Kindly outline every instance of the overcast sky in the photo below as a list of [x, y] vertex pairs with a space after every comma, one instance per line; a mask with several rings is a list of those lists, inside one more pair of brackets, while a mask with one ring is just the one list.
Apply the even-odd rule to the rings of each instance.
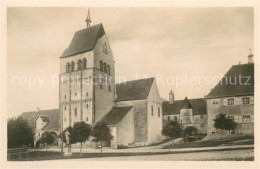
[[[102, 23], [109, 40], [114, 56], [116, 63], [116, 76], [125, 76], [128, 81], [134, 79], [136, 73], [140, 75], [146, 75], [150, 77], [159, 76], [166, 80], [167, 77], [188, 76], [207, 76], [211, 77], [218, 76], [225, 73], [231, 66], [240, 62], [247, 63], [247, 56], [251, 47], [253, 52], [254, 23], [253, 8], [90, 8], [92, 25]], [[69, 44], [75, 32], [86, 27], [85, 21], [87, 14], [87, 8], [8, 8], [7, 20], [8, 70], [8, 117], [16, 116], [26, 111], [33, 111], [39, 106], [41, 110], [46, 109], [58, 108], [58, 100], [59, 86], [52, 87], [52, 79], [59, 74], [59, 58], [64, 50]], [[171, 89], [174, 91], [176, 99], [182, 99], [186, 96], [189, 98], [200, 98], [209, 93], [210, 89], [214, 87], [214, 84], [186, 85], [176, 86], [176, 84], [170, 84], [166, 85], [159, 83], [158, 85], [161, 97], [168, 99], [168, 93]], [[12, 83], [12, 78], [18, 76], [23, 76], [24, 78], [33, 77], [45, 79], [41, 88], [39, 82], [30, 87], [28, 85], [16, 85], [20, 79], [14, 78], [16, 84]]]

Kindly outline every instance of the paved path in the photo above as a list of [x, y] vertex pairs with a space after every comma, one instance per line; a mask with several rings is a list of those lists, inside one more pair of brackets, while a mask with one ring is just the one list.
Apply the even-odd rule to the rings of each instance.
[[70, 159], [68, 160], [84, 161], [88, 160], [89, 161], [245, 161], [243, 160], [249, 161], [253, 161], [254, 159], [254, 150], [252, 149], [246, 149], [244, 150], [227, 150], [221, 151], [201, 152], [181, 153], [162, 154], [148, 155], [128, 156], [105, 157], [91, 158], [84, 158]]
[[[210, 147], [206, 147], [188, 148], [175, 148], [170, 150], [171, 152], [179, 152], [177, 153], [183, 152], [181, 153], [188, 152], [195, 152], [210, 151], [225, 150], [229, 150], [248, 149], [253, 149], [254, 147], [254, 145], [235, 145], [233, 146], [224, 146]], [[148, 147], [131, 148], [123, 149], [116, 149], [106, 148], [108, 147], [103, 148], [103, 152], [106, 153], [131, 153], [135, 152], [150, 153], [164, 153], [170, 151], [168, 150], [170, 149], [161, 149], [160, 146], [152, 146]], [[100, 151], [100, 149], [89, 149], [83, 148], [82, 151], [84, 153], [99, 153]], [[48, 151], [60, 151], [60, 148], [48, 148]], [[72, 151], [72, 153], [77, 153], [79, 152], [79, 148], [73, 148]], [[42, 149], [41, 151], [46, 151], [46, 149]]]

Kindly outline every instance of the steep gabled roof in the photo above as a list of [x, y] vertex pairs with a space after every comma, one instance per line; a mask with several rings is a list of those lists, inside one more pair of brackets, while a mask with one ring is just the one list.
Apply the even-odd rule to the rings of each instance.
[[124, 83], [116, 84], [116, 89], [117, 97], [116, 101], [119, 102], [119, 101], [138, 100], [142, 100], [147, 98], [149, 94], [151, 87], [155, 79], [156, 78], [151, 78], [147, 79], [143, 79], [131, 81], [128, 81]]
[[108, 125], [115, 125], [119, 123], [125, 116], [133, 107], [134, 106], [126, 106], [122, 107], [113, 107], [112, 110], [111, 110], [99, 121], [106, 123]]
[[184, 102], [182, 109], [192, 109], [192, 107], [187, 97], [185, 97]]
[[[180, 114], [180, 110], [183, 108], [185, 108], [185, 100], [175, 100], [173, 104], [169, 104], [169, 101], [166, 101], [162, 103], [163, 116], [164, 115], [173, 115]], [[205, 99], [201, 98], [197, 98], [199, 99], [187, 99], [191, 108], [192, 108], [193, 114], [194, 115], [205, 115], [207, 114], [206, 107], [206, 103]]]
[[[232, 96], [247, 95], [253, 95], [254, 93], [254, 65], [255, 64], [251, 63], [249, 64], [235, 65], [231, 67], [231, 68], [222, 79], [209, 93], [206, 97], [207, 98], [226, 97]], [[239, 76], [244, 77], [240, 79], [242, 83], [239, 83]], [[249, 85], [245, 85], [248, 78], [250, 78], [248, 82]], [[237, 82], [236, 83], [236, 84], [233, 83]]]
[[99, 38], [103, 36], [105, 33], [104, 29], [101, 23], [93, 26], [80, 30], [75, 33], [73, 38], [68, 48], [64, 50], [64, 51], [61, 57], [62, 58], [81, 53], [88, 51], [93, 50]]
[[35, 111], [27, 112], [22, 113], [21, 117], [28, 122], [29, 126], [34, 130], [36, 129], [36, 125], [35, 121], [38, 116], [45, 117], [43, 118], [47, 117], [49, 118], [49, 122], [47, 124], [44, 128], [46, 130], [57, 130], [57, 132], [60, 128], [59, 115], [59, 109], [52, 109], [50, 110], [41, 110], [38, 112]]

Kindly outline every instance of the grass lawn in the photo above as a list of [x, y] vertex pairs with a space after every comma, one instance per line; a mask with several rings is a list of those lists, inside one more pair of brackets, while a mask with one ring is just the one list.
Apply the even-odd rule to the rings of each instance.
[[[173, 148], [188, 148], [205, 147], [212, 147], [228, 145], [241, 145], [254, 144], [254, 136], [237, 136], [239, 137], [234, 137], [218, 139], [214, 140], [200, 141], [196, 142], [180, 143], [175, 143], [173, 146]], [[167, 146], [163, 147], [164, 149], [168, 149], [168, 144]]]

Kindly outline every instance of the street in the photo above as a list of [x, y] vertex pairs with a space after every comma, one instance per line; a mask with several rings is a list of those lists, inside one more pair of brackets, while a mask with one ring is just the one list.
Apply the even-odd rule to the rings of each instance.
[[201, 161], [216, 161], [220, 160], [224, 161], [237, 160], [241, 161], [245, 160], [250, 161], [254, 160], [254, 149], [246, 149], [244, 150], [230, 150], [216, 151], [204, 152], [184, 153], [168, 154], [154, 155], [150, 155], [132, 156], [112, 157], [93, 158], [89, 158], [71, 159], [69, 160], [82, 160], [82, 161], [86, 160], [95, 161], [95, 160], [102, 161], [111, 161], [109, 160], [116, 161]]

